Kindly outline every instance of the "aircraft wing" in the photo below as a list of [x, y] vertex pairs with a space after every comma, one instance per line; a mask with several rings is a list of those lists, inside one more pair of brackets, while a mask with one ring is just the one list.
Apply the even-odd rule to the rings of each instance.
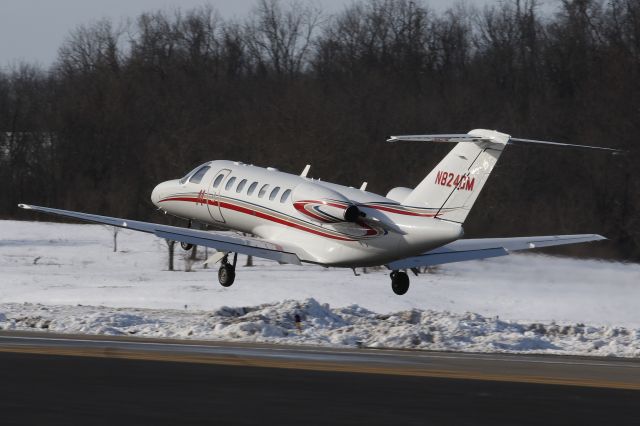
[[595, 241], [607, 239], [605, 237], [595, 234], [579, 234], [575, 235], [541, 236], [525, 237], [503, 238], [461, 239], [420, 255], [395, 261], [385, 265], [392, 270], [405, 269], [443, 264], [469, 260], [474, 260], [508, 255], [510, 251], [514, 251]]
[[23, 204], [19, 204], [20, 208], [79, 219], [85, 221], [99, 223], [153, 234], [161, 238], [202, 246], [213, 248], [219, 251], [238, 253], [274, 260], [281, 263], [302, 264], [292, 248], [286, 248], [282, 246], [255, 238], [232, 235], [226, 233], [205, 231], [132, 220], [84, 213]]

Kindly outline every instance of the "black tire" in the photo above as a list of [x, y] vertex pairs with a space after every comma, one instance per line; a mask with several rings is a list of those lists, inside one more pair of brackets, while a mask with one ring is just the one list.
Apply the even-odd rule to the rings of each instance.
[[180, 245], [183, 250], [188, 251], [192, 249], [193, 248], [193, 244], [182, 242], [181, 241]]
[[232, 285], [235, 279], [235, 271], [231, 264], [224, 264], [220, 266], [218, 274], [219, 283], [224, 287], [228, 287]]
[[403, 295], [408, 292], [410, 281], [408, 276], [405, 272], [399, 271], [394, 271], [390, 274], [392, 282], [392, 289], [395, 294], [399, 295]]

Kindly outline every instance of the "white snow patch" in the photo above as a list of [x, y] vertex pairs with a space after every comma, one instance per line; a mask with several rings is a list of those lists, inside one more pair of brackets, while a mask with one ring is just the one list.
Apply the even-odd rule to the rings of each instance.
[[[628, 356], [638, 356], [640, 317], [636, 309], [640, 294], [640, 265], [552, 257], [536, 254], [515, 254], [501, 258], [444, 265], [437, 273], [414, 277], [408, 294], [399, 298], [390, 291], [388, 271], [375, 271], [356, 277], [349, 270], [291, 266], [257, 259], [255, 268], [244, 267], [245, 256], [239, 256], [236, 283], [228, 289], [218, 286], [216, 269], [203, 269], [198, 261], [191, 272], [166, 271], [167, 251], [165, 241], [129, 230], [120, 230], [117, 253], [113, 253], [111, 228], [99, 225], [75, 225], [37, 222], [0, 221], [0, 326], [7, 328], [50, 330], [75, 333], [132, 334], [144, 336], [250, 340], [293, 343], [378, 346], [475, 351], [567, 353]], [[303, 316], [303, 331], [299, 335], [291, 321], [295, 311]], [[176, 269], [185, 269], [184, 253], [176, 248]]]

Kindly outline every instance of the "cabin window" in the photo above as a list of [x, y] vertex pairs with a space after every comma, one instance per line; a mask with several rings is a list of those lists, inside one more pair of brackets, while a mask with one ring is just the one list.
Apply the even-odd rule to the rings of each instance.
[[266, 185], [263, 185], [259, 192], [258, 197], [261, 198], [265, 195], [269, 186], [269, 184], [264, 184]]
[[290, 188], [289, 190], [288, 188], [282, 195], [280, 199], [281, 204], [282, 203], [285, 203], [287, 200], [291, 192]]
[[204, 166], [194, 173], [189, 180], [190, 183], [199, 184], [204, 176], [210, 168], [209, 166]]
[[229, 190], [233, 185], [236, 180], [236, 177], [232, 177], [232, 178], [228, 180], [226, 185], [225, 186], [225, 190]]
[[272, 191], [269, 197], [269, 200], [273, 201], [276, 197], [280, 189], [280, 187], [275, 187]]
[[254, 192], [258, 184], [258, 182], [254, 181], [249, 187], [247, 193], [247, 195], [251, 196]]
[[218, 187], [223, 179], [224, 178], [224, 174], [221, 174], [217, 176], [214, 181], [213, 186], [214, 189]]
[[243, 189], [246, 184], [247, 180], [245, 179], [244, 179], [240, 181], [236, 190], [237, 193], [240, 193]]

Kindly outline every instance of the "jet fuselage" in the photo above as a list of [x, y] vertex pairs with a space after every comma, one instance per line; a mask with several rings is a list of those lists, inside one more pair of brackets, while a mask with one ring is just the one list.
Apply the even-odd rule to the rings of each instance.
[[359, 267], [385, 264], [394, 260], [416, 255], [459, 239], [463, 234], [462, 226], [457, 223], [434, 219], [437, 213], [434, 209], [407, 207], [394, 200], [367, 191], [282, 172], [272, 168], [264, 168], [232, 161], [219, 160], [205, 163], [182, 178], [163, 182], [153, 190], [151, 199], [158, 208], [168, 213], [182, 218], [254, 235], [285, 247], [290, 241], [295, 241], [301, 261], [333, 266]]

